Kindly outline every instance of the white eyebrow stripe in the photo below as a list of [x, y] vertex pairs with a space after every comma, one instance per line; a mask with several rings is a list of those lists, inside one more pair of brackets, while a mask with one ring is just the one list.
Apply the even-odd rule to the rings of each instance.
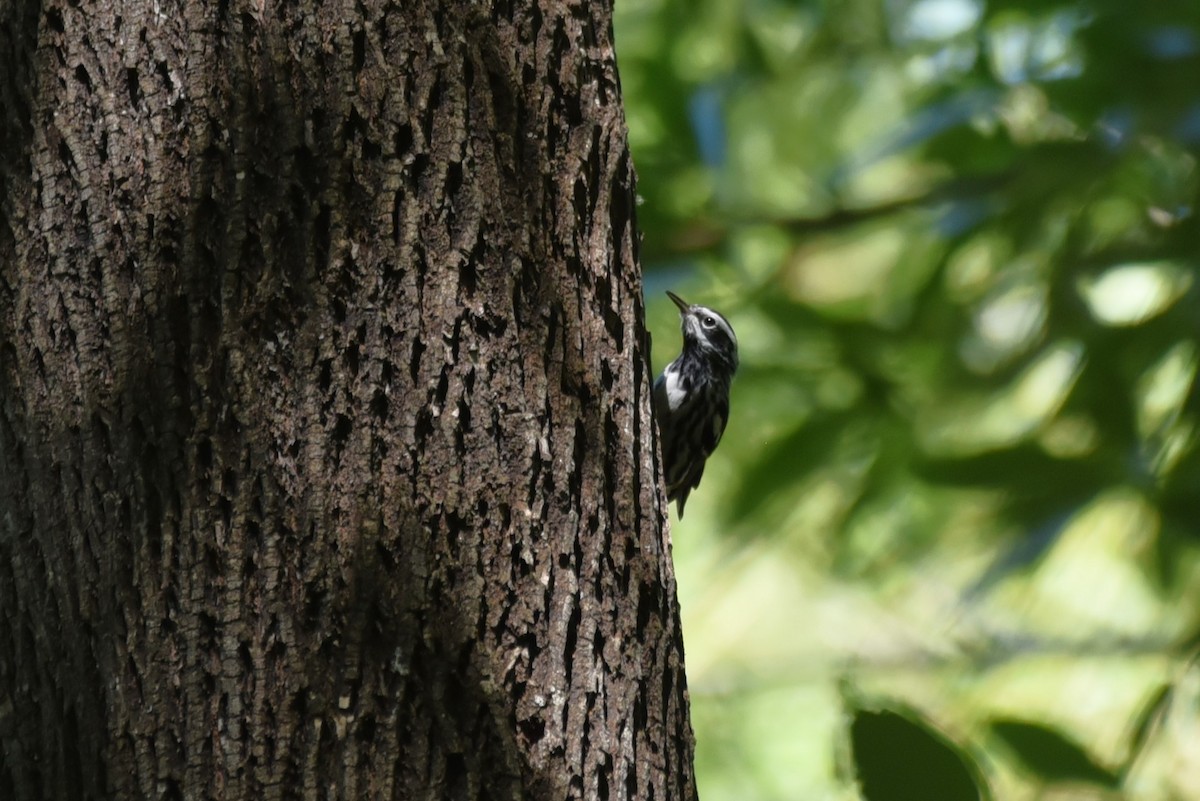
[[699, 307], [703, 312], [712, 316], [718, 323], [734, 345], [737, 346], [737, 339], [731, 326], [725, 318], [718, 312], [707, 307]]

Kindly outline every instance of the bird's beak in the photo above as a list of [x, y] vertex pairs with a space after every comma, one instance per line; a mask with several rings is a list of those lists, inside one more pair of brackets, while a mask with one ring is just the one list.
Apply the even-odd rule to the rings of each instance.
[[668, 290], [666, 293], [669, 297], [679, 309], [681, 313], [686, 313], [691, 306], [674, 293]]

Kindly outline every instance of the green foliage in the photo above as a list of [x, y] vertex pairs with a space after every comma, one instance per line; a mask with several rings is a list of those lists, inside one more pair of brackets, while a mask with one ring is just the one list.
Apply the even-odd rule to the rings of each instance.
[[1066, 783], [1073, 782], [1114, 788], [1120, 783], [1116, 773], [1097, 764], [1081, 745], [1062, 733], [1050, 727], [1037, 723], [1008, 719], [991, 721], [991, 731], [1013, 751], [1024, 768], [1048, 783]]
[[935, 798], [941, 801], [977, 801], [990, 797], [980, 771], [971, 755], [948, 738], [920, 715], [912, 711], [855, 709], [850, 729], [855, 772], [863, 798], [867, 801], [924, 801]]
[[[617, 45], [640, 190], [647, 292], [658, 367], [679, 341], [667, 287], [724, 311], [738, 331], [743, 360], [727, 434], [675, 535], [703, 793], [706, 798], [868, 797], [823, 758], [802, 761], [803, 772], [763, 759], [757, 731], [782, 753], [828, 753], [825, 743], [871, 731], [890, 714], [853, 711], [849, 735], [834, 724], [845, 704], [835, 689], [845, 677], [914, 711], [903, 722], [951, 731], [976, 753], [998, 798], [1029, 798], [1069, 774], [1101, 794], [1136, 799], [1200, 797], [1200, 778], [1179, 767], [1197, 759], [1199, 675], [1190, 653], [1200, 639], [1200, 400], [1195, 381], [1200, 362], [1200, 5], [1190, 0], [1137, 4], [1114, 0], [740, 0], [631, 0], [618, 4]], [[822, 712], [760, 725], [766, 696], [779, 703], [817, 704]]]

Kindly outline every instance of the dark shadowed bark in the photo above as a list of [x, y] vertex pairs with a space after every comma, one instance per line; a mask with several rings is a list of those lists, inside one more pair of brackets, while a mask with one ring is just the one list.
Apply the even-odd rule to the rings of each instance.
[[16, 801], [78, 798], [689, 799], [695, 796], [680, 632], [650, 414], [630, 166], [606, 4], [589, 2], [376, 2], [0, 0], [0, 798]]

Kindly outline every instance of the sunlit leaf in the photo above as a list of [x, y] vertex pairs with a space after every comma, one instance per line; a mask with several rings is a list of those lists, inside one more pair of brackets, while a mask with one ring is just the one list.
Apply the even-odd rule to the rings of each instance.
[[1079, 290], [1094, 317], [1101, 323], [1114, 326], [1137, 325], [1162, 313], [1179, 299], [1192, 285], [1192, 271], [1170, 261], [1125, 264], [1113, 267], [1098, 276], [1082, 279], [1079, 283]]
[[983, 12], [983, 3], [979, 0], [911, 0], [888, 4], [894, 35], [903, 40], [924, 41], [934, 41], [947, 39], [961, 35], [972, 29], [981, 19]]
[[918, 438], [925, 451], [932, 455], [949, 457], [964, 456], [1015, 445], [1045, 424], [1064, 404], [1082, 370], [1084, 352], [1079, 342], [1063, 342], [1047, 348], [1002, 391], [991, 395], [967, 397], [929, 409], [925, 417], [916, 421]]

